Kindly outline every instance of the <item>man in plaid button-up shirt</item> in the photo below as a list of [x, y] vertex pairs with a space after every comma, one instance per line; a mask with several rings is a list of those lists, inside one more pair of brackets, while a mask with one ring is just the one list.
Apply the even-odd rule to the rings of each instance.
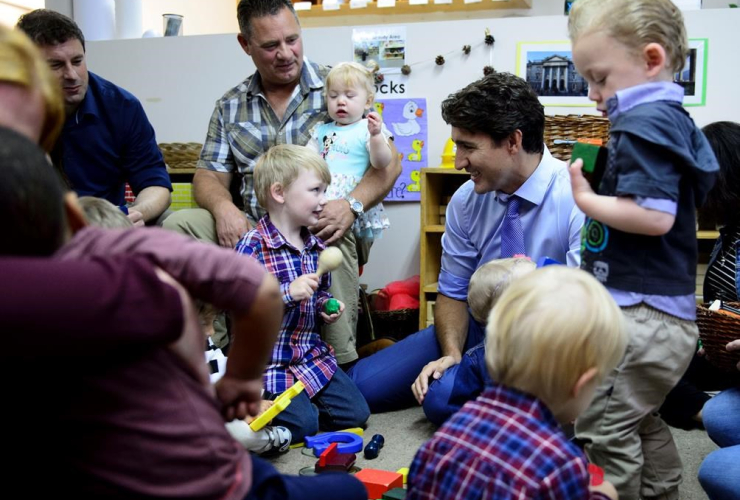
[[[237, 15], [240, 27], [238, 38], [241, 47], [252, 59], [257, 69], [255, 73], [225, 94], [216, 104], [193, 183], [195, 200], [202, 209], [179, 211], [165, 221], [164, 227], [233, 248], [241, 237], [265, 214], [254, 198], [252, 172], [257, 158], [275, 144], [307, 144], [312, 126], [329, 120], [324, 95], [324, 80], [329, 69], [304, 59], [300, 25], [290, 0], [241, 0]], [[350, 195], [363, 204], [365, 210], [377, 204], [387, 195], [401, 171], [396, 149], [391, 144], [394, 160], [388, 169], [370, 169]], [[341, 199], [328, 202], [317, 225], [310, 229], [327, 244], [355, 243], [341, 240], [356, 218], [347, 200]], [[241, 192], [246, 214], [233, 203], [229, 189], [235, 173], [242, 176]], [[346, 329], [356, 328], [356, 317], [350, 311], [356, 308], [357, 300], [340, 296], [336, 288], [341, 280], [335, 279], [333, 294], [345, 302], [349, 313], [345, 317], [355, 319]], [[352, 362], [357, 356], [354, 350], [354, 331], [345, 348], [337, 350], [340, 363]], [[347, 269], [346, 276], [357, 275], [356, 263], [354, 269]]]

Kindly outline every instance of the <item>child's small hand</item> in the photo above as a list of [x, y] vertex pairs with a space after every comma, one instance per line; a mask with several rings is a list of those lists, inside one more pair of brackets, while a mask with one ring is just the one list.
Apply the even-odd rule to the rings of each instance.
[[368, 125], [368, 129], [371, 136], [374, 136], [380, 134], [382, 129], [382, 119], [380, 115], [376, 112], [371, 112], [367, 114]]
[[319, 278], [317, 274], [312, 273], [310, 274], [305, 274], [297, 278], [290, 284], [289, 289], [290, 296], [297, 302], [310, 298], [318, 288], [319, 284]]
[[326, 324], [331, 324], [337, 321], [342, 314], [344, 310], [345, 306], [343, 302], [336, 300], [339, 304], [339, 310], [337, 313], [329, 315], [322, 311], [321, 312], [321, 316]]
[[613, 484], [608, 481], [604, 480], [600, 485], [596, 486], [589, 486], [589, 490], [593, 492], [599, 492], [605, 495], [613, 500], [618, 500], [619, 496]]
[[583, 161], [579, 158], [572, 163], [568, 162], [568, 169], [570, 174], [573, 196], [579, 208], [581, 207], [580, 202], [584, 196], [592, 195], [595, 194], [588, 181], [583, 175], [582, 169], [583, 165]]

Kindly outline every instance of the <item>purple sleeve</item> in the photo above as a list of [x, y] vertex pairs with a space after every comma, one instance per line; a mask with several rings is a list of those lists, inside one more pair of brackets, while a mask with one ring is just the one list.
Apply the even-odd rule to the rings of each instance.
[[80, 232], [56, 254], [63, 259], [79, 259], [91, 256], [124, 255], [134, 254], [146, 256], [181, 283], [194, 298], [213, 304], [216, 308], [231, 311], [245, 311], [249, 309], [266, 272], [255, 259], [215, 245], [203, 243], [175, 232], [157, 228], [146, 228], [130, 230], [108, 230], [89, 227]]
[[183, 326], [182, 308], [179, 295], [175, 289], [159, 280], [151, 263], [141, 257], [114, 257], [75, 262], [62, 262], [51, 259], [0, 259], [0, 273], [4, 278], [5, 285], [0, 288], [0, 324], [3, 332], [20, 351], [35, 354], [96, 354], [131, 345], [170, 343], [178, 338]]

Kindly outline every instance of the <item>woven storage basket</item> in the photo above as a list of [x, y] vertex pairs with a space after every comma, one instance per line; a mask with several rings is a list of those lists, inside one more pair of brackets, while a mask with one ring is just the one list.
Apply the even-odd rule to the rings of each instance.
[[[553, 115], [545, 117], [544, 141], [553, 156], [564, 161], [569, 160], [573, 146], [572, 142], [582, 138], [601, 139], [605, 146], [608, 140], [610, 124], [607, 118], [590, 115]], [[555, 143], [556, 139], [559, 143]]]
[[[709, 361], [720, 369], [730, 372], [737, 372], [737, 364], [740, 360], [740, 351], [727, 352], [725, 348], [729, 342], [740, 339], [740, 318], [708, 310], [708, 304], [697, 305], [697, 322], [701, 341]], [[726, 303], [734, 307], [740, 307], [740, 303]]]
[[164, 157], [165, 162], [169, 169], [195, 169], [203, 144], [192, 142], [186, 143], [162, 143], [158, 145]]
[[390, 337], [396, 340], [401, 340], [409, 335], [418, 331], [419, 317], [419, 309], [401, 309], [390, 311], [371, 311], [371, 317], [375, 338]]

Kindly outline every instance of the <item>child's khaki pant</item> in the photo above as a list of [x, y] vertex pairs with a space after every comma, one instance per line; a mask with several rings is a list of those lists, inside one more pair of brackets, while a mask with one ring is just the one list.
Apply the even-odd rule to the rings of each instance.
[[682, 320], [642, 304], [637, 306], [623, 308], [630, 339], [624, 358], [597, 390], [594, 400], [588, 409], [577, 419], [575, 428], [577, 437], [586, 441], [586, 452], [590, 461], [604, 468], [606, 478], [614, 484], [621, 500], [636, 500], [644, 498], [678, 499], [678, 487], [681, 481], [682, 464], [668, 427], [656, 413], [668, 392], [673, 388], [687, 368], [695, 350], [698, 332], [695, 322]]

